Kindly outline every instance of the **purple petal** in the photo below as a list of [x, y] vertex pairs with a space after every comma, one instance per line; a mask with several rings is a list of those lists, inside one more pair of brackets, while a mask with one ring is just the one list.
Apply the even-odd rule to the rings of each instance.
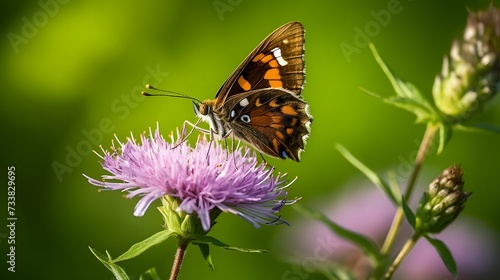
[[211, 228], [210, 211], [217, 206], [221, 211], [239, 215], [257, 227], [261, 224], [268, 224], [280, 220], [275, 214], [285, 205], [293, 203], [297, 200], [286, 200], [287, 193], [281, 189], [288, 187], [285, 183], [284, 176], [273, 176], [273, 170], [258, 164], [256, 155], [247, 148], [237, 148], [233, 151], [225, 151], [218, 142], [208, 142], [202, 138], [197, 142], [195, 147], [188, 146], [187, 141], [179, 142], [184, 136], [171, 137], [171, 142], [166, 142], [157, 129], [153, 133], [150, 129], [149, 135], [142, 134], [138, 143], [132, 134], [125, 143], [116, 138], [118, 144], [112, 152], [104, 151], [102, 168], [111, 174], [102, 176], [103, 181], [94, 179], [84, 175], [90, 184], [112, 190], [120, 190], [128, 192], [127, 198], [142, 196], [134, 210], [134, 216], [143, 216], [153, 201], [164, 195], [178, 198], [181, 202], [178, 208], [190, 214], [196, 213], [201, 220], [203, 228], [207, 231]]

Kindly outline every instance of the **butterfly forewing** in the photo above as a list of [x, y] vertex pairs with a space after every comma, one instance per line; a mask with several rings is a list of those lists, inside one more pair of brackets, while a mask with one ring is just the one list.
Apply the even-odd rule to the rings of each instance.
[[253, 90], [267, 88], [282, 88], [290, 90], [297, 94], [301, 93], [305, 80], [304, 44], [305, 40], [304, 35], [304, 30], [302, 24], [298, 22], [291, 22], [282, 26], [273, 32], [256, 47], [227, 80], [223, 85], [217, 94], [215, 108], [223, 106], [227, 98], [241, 93]]

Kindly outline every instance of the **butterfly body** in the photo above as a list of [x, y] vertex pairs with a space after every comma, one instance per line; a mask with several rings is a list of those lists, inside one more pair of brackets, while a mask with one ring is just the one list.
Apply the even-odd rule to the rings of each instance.
[[300, 152], [304, 149], [306, 140], [309, 135], [312, 118], [309, 112], [308, 105], [301, 97], [301, 93], [305, 80], [304, 43], [304, 30], [300, 22], [292, 22], [282, 26], [270, 34], [240, 65], [226, 81], [213, 99], [206, 100], [200, 103], [194, 102], [195, 114], [204, 121], [208, 122], [212, 133], [223, 139], [232, 134], [238, 139], [245, 141], [264, 154], [284, 159], [288, 157], [298, 162], [300, 158]]

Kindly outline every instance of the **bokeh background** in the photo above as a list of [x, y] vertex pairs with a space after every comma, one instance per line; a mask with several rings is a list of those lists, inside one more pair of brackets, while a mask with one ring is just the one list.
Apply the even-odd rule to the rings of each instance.
[[[112, 279], [112, 275], [90, 253], [88, 245], [117, 257], [130, 246], [160, 230], [162, 221], [154, 206], [141, 219], [132, 215], [136, 200], [126, 200], [117, 192], [101, 192], [87, 183], [82, 173], [98, 178], [103, 174], [98, 157], [89, 150], [109, 146], [115, 134], [123, 140], [131, 131], [138, 134], [159, 123], [164, 135], [181, 125], [184, 120], [196, 121], [190, 102], [182, 99], [141, 97], [140, 93], [146, 83], [202, 99], [212, 98], [222, 83], [252, 49], [275, 28], [289, 21], [301, 21], [306, 29], [307, 84], [303, 93], [315, 118], [311, 135], [301, 163], [267, 159], [278, 170], [300, 178], [292, 187], [291, 196], [303, 197], [302, 203], [313, 207], [317, 198], [334, 197], [339, 188], [360, 174], [334, 148], [335, 143], [341, 143], [367, 165], [380, 172], [399, 168], [412, 159], [426, 127], [414, 124], [414, 115], [387, 105], [361, 91], [361, 86], [384, 96], [393, 95], [393, 90], [365, 44], [355, 40], [357, 28], [362, 29], [376, 21], [373, 14], [397, 5], [399, 10], [369, 36], [385, 60], [400, 77], [414, 83], [429, 99], [434, 77], [441, 70], [442, 56], [448, 53], [453, 39], [462, 36], [468, 10], [486, 9], [490, 2], [500, 7], [500, 1], [412, 1], [408, 0], [346, 1], [261, 1], [235, 0], [185, 1], [88, 1], [68, 0], [10, 1], [0, 3], [0, 84], [2, 89], [0, 106], [2, 181], [0, 211], [0, 279]], [[460, 163], [465, 171], [466, 188], [474, 193], [463, 214], [485, 224], [494, 231], [500, 231], [498, 212], [500, 192], [500, 136], [491, 134], [471, 134], [457, 132], [442, 155], [429, 157], [423, 170], [431, 178], [453, 163]], [[281, 279], [292, 266], [283, 262], [279, 252], [273, 251], [269, 254], [245, 254], [213, 248], [214, 272], [205, 263], [194, 246], [187, 254], [180, 279]], [[252, 248], [272, 249], [282, 230], [294, 231], [293, 221], [300, 215], [291, 209], [285, 209], [281, 215], [293, 223], [287, 228], [271, 226], [256, 229], [238, 217], [222, 214], [211, 234], [231, 245]], [[163, 279], [167, 279], [175, 249], [175, 240], [168, 241], [121, 265], [136, 279], [144, 271], [154, 265]], [[16, 167], [16, 273], [7, 272], [6, 186], [8, 165]], [[500, 104], [497, 99], [475, 120], [500, 125]], [[340, 47], [343, 43], [358, 49], [347, 56]], [[307, 274], [308, 279], [325, 279], [319, 274]]]

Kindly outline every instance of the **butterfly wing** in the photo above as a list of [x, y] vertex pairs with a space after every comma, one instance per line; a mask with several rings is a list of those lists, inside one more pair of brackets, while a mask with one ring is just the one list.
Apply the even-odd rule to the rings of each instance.
[[202, 118], [209, 121], [212, 131], [223, 139], [231, 133], [237, 138], [245, 141], [261, 152], [274, 157], [284, 158], [288, 157], [298, 162], [300, 158], [300, 152], [304, 149], [305, 141], [309, 134], [309, 126], [312, 121], [312, 117], [308, 111], [308, 104], [301, 98], [301, 94], [305, 80], [304, 43], [304, 30], [302, 24], [298, 22], [290, 22], [280, 27], [273, 32], [258, 45], [225, 82], [213, 100], [205, 100], [198, 109], [195, 103], [195, 112]]
[[259, 89], [251, 92], [243, 96], [240, 102], [236, 103], [229, 113], [230, 117], [228, 121], [232, 131], [238, 139], [242, 139], [250, 144], [263, 153], [284, 159], [287, 157], [295, 161], [299, 161], [300, 157], [300, 152], [304, 149], [306, 140], [309, 135], [312, 117], [309, 113], [308, 104], [293, 92], [283, 89]]
[[297, 22], [290, 22], [278, 28], [262, 41], [239, 66], [220, 88], [215, 99], [214, 110], [216, 111], [225, 104], [229, 97], [253, 90], [268, 88], [283, 88], [291, 91], [298, 95], [301, 93], [305, 80], [304, 42], [305, 44], [304, 29], [301, 23]]

